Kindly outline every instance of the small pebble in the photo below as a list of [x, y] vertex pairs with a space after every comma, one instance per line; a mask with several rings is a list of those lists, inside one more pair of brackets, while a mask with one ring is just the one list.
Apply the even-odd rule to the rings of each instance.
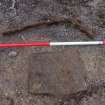
[[10, 51], [8, 55], [10, 57], [16, 57], [17, 56], [17, 52], [15, 51]]

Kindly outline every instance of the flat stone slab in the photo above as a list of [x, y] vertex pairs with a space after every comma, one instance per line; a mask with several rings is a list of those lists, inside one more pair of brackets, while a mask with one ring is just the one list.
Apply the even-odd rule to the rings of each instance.
[[33, 94], [50, 94], [58, 96], [64, 95], [68, 95], [68, 94], [72, 93], [85, 89], [86, 83], [85, 84], [85, 79], [86, 77], [83, 63], [79, 55], [79, 54], [78, 50], [70, 48], [69, 49], [65, 49], [65, 50], [52, 53], [43, 53], [35, 54], [32, 56], [31, 57], [29, 61], [30, 61], [29, 68], [29, 92]]

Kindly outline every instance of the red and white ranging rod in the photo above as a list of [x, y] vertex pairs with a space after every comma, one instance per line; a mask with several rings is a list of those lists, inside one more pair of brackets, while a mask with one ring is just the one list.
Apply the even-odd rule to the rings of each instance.
[[101, 41], [89, 41], [75, 42], [39, 42], [25, 43], [0, 43], [0, 48], [7, 47], [28, 47], [31, 46], [29, 47], [34, 46], [43, 46], [41, 47], [48, 46], [73, 46], [86, 45], [105, 45], [105, 40]]

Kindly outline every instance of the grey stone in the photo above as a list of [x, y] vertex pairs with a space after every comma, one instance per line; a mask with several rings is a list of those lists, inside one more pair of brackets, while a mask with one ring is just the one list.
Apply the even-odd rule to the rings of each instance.
[[[49, 18], [47, 17], [54, 16], [63, 16], [68, 14], [71, 15], [69, 14], [73, 9], [74, 7], [75, 8], [80, 5], [82, 4], [80, 3], [87, 3], [88, 0], [64, 0], [66, 1], [62, 0], [63, 1], [56, 0], [58, 1], [54, 0], [30, 0], [30, 2], [27, 0], [7, 0], [9, 1], [5, 0], [1, 0], [0, 3], [1, 4], [0, 7], [0, 33], [4, 33], [10, 31], [19, 30], [24, 27], [32, 25], [38, 22], [39, 21], [43, 20], [47, 20]], [[65, 4], [69, 6], [67, 7], [71, 7], [72, 4], [76, 6], [72, 6], [73, 8], [72, 8], [68, 10], [64, 10], [66, 9]], [[75, 15], [78, 13], [74, 13]], [[79, 8], [78, 8], [79, 10], [81, 9]]]
[[58, 52], [52, 53], [43, 53], [35, 54], [35, 55], [31, 57], [30, 61], [29, 70], [29, 92], [33, 94], [49, 94], [58, 96], [69, 95], [70, 93], [77, 92], [81, 90], [84, 90], [86, 86], [85, 77], [86, 79], [85, 71], [84, 73], [85, 69], [83, 63], [79, 56], [78, 50], [74, 49], [65, 49], [65, 51]]
[[17, 52], [15, 51], [10, 51], [8, 54], [9, 57], [16, 57], [17, 56]]
[[11, 31], [18, 30], [29, 25], [31, 25], [41, 20], [45, 20], [51, 13], [53, 15], [60, 14], [60, 10], [61, 12], [62, 10], [61, 6], [58, 5], [51, 0], [42, 0], [44, 1], [38, 0], [30, 0], [30, 2], [26, 0], [11, 0], [5, 1], [7, 0], [1, 0], [0, 3], [1, 4], [0, 7], [0, 31], [1, 33]]

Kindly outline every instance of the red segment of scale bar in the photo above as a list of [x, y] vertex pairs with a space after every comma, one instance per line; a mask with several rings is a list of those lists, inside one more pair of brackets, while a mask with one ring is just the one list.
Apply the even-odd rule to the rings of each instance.
[[3, 44], [4, 43], [0, 44], [0, 47], [26, 47], [31, 46], [29, 47], [34, 46], [50, 46], [50, 43], [48, 42], [35, 42], [31, 43], [13, 43], [5, 44], [7, 43]]
[[105, 40], [104, 41], [103, 39], [102, 44], [105, 45]]

